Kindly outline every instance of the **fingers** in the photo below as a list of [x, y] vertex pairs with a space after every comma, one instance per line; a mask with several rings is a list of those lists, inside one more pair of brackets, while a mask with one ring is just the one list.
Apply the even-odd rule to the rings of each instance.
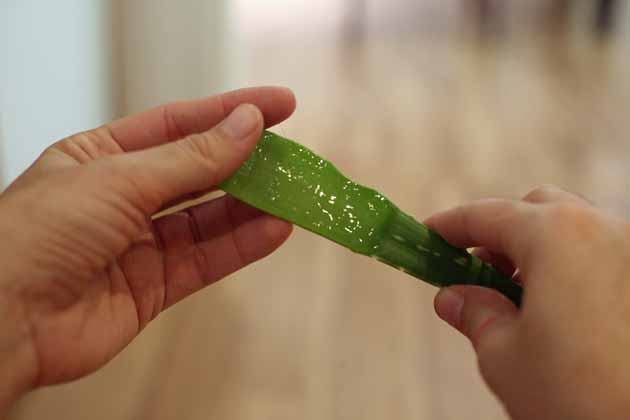
[[216, 185], [233, 173], [246, 159], [254, 148], [261, 135], [263, 124], [263, 115], [254, 105], [242, 105], [237, 108], [223, 121], [204, 133], [190, 135], [180, 140], [144, 150], [115, 156], [110, 161], [114, 167], [109, 169], [111, 173], [124, 177], [122, 184], [128, 199], [148, 216], [154, 213], [165, 204], [190, 193], [207, 190]]
[[491, 334], [494, 327], [500, 323], [512, 322], [519, 312], [512, 303], [497, 292], [484, 288], [472, 286], [454, 286], [440, 290], [435, 299], [435, 308], [438, 316], [469, 338], [476, 348], [486, 336]]
[[478, 247], [483, 247], [492, 253], [504, 255], [518, 266], [520, 260], [524, 255], [529, 246], [530, 238], [530, 221], [528, 217], [529, 210], [526, 204], [508, 200], [483, 200], [459, 207], [435, 215], [424, 221], [428, 226], [435, 230], [453, 245], [461, 248]]
[[512, 277], [515, 271], [515, 268], [512, 263], [509, 259], [502, 255], [493, 253], [484, 248], [477, 248], [471, 253], [478, 257], [485, 262], [491, 265], [498, 270], [507, 276]]
[[187, 252], [198, 243], [207, 241], [224, 234], [232, 231], [234, 226], [240, 225], [264, 215], [264, 213], [239, 201], [228, 195], [225, 195], [210, 201], [194, 206], [186, 208], [178, 212], [159, 217], [153, 221], [153, 230], [161, 249], [168, 254], [178, 254]]
[[165, 260], [166, 289], [165, 308], [200, 289], [271, 253], [286, 240], [291, 231], [291, 225], [285, 222], [262, 213], [228, 196], [224, 196], [218, 199], [154, 221], [156, 235], [166, 255]]
[[155, 146], [193, 134], [205, 132], [217, 124], [225, 118], [240, 105], [248, 103], [254, 105], [259, 108], [263, 115], [266, 127], [272, 126], [281, 122], [290, 116], [295, 108], [295, 97], [289, 89], [273, 87], [260, 87], [238, 90], [220, 95], [198, 100], [171, 103], [136, 115], [124, 118], [109, 124], [107, 128], [118, 144], [125, 151], [131, 151], [143, 149]]
[[572, 203], [582, 206], [591, 204], [583, 198], [553, 186], [541, 186], [528, 193], [521, 202], [506, 200], [482, 200], [434, 215], [425, 221], [428, 226], [435, 230], [453, 245], [464, 248], [479, 247], [474, 253], [507, 275], [513, 275], [516, 267], [524, 265], [526, 254], [535, 247], [536, 232], [540, 229], [534, 216], [541, 208], [537, 205], [551, 203]]
[[552, 185], [543, 185], [535, 188], [525, 195], [522, 200], [526, 202], [538, 204], [565, 202], [591, 206], [591, 203], [583, 197], [566, 191]]
[[518, 312], [515, 306], [499, 293], [492, 290], [474, 286], [454, 286], [449, 288], [440, 290], [435, 299], [435, 310], [440, 317], [467, 337], [471, 342], [477, 355], [480, 370], [485, 380], [495, 392], [499, 391], [506, 378], [512, 380], [511, 374], [514, 370], [514, 364], [518, 350], [517, 342], [518, 330]]

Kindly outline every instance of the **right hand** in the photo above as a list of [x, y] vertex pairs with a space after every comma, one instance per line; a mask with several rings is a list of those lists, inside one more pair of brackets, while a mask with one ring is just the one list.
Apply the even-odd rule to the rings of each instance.
[[435, 215], [425, 222], [457, 247], [479, 247], [475, 253], [509, 275], [514, 275], [524, 286], [524, 300], [521, 312], [495, 291], [471, 286], [457, 286], [441, 290], [436, 297], [435, 305], [438, 315], [469, 338], [477, 354], [481, 375], [514, 419], [630, 419], [630, 226], [628, 222], [600, 211], [581, 198], [554, 187], [542, 187], [530, 192], [522, 201], [483, 200]]

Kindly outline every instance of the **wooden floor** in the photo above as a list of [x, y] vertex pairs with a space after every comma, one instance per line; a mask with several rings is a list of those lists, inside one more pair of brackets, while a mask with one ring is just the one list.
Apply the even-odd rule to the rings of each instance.
[[[521, 32], [483, 41], [465, 30], [452, 30], [461, 23], [452, 12], [425, 17], [425, 27], [412, 20], [399, 27], [386, 22], [363, 28], [360, 21], [346, 24], [352, 30], [313, 37], [309, 27], [277, 27], [260, 42], [253, 30], [243, 34], [241, 84], [277, 83], [294, 87], [299, 99], [299, 112], [276, 131], [299, 140], [328, 158], [354, 179], [376, 187], [404, 209], [421, 219], [438, 210], [480, 197], [518, 197], [537, 184], [554, 183], [579, 192], [611, 210], [630, 216], [630, 92], [628, 31], [614, 42], [600, 46], [585, 35], [561, 37]], [[100, 372], [80, 382], [36, 392], [19, 404], [10, 419], [216, 419], [249, 420], [260, 419], [417, 420], [506, 419], [501, 408], [480, 380], [469, 344], [433, 316], [432, 301], [436, 289], [376, 262], [350, 253], [322, 239], [298, 229], [285, 247], [269, 258], [213, 286], [160, 317], [126, 351]]]

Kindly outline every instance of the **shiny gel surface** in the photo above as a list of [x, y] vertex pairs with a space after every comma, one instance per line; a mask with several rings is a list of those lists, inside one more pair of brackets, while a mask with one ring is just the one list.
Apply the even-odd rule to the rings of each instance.
[[220, 186], [224, 191], [245, 202], [268, 213], [291, 222], [362, 254], [372, 255], [376, 249], [382, 234], [380, 230], [386, 225], [395, 208], [387, 199], [377, 192], [353, 182], [346, 178], [330, 163], [299, 144], [266, 131], [250, 157], [233, 176]]
[[220, 186], [223, 190], [237, 198], [259, 209], [300, 226], [340, 244], [356, 252], [373, 257], [402, 271], [440, 287], [456, 284], [469, 284], [493, 288], [502, 292], [519, 305], [523, 289], [501, 273], [464, 250], [453, 247], [440, 236], [401, 211], [378, 192], [355, 183], [345, 177], [330, 163], [299, 144], [266, 131], [254, 152], [235, 174]]

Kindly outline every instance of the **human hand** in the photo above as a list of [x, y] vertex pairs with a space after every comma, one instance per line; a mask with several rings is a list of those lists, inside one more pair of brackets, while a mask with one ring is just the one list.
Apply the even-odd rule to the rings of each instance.
[[207, 191], [234, 172], [252, 151], [264, 127], [276, 124], [287, 118], [296, 107], [292, 92], [278, 88], [253, 88], [195, 101], [174, 103], [67, 138], [48, 148], [38, 160], [0, 196], [0, 332], [0, 414], [15, 397], [29, 388], [71, 380], [93, 372], [122, 350], [143, 328], [162, 311], [192, 293], [271, 253], [288, 237], [292, 226], [226, 196], [153, 221], [150, 217], [164, 207], [187, 199], [192, 194]]
[[600, 211], [581, 198], [553, 187], [542, 187], [531, 192], [522, 201], [484, 200], [435, 215], [426, 222], [454, 245], [462, 247], [478, 247], [476, 254], [524, 284], [524, 299], [521, 312], [495, 291], [474, 287], [458, 286], [441, 290], [436, 297], [435, 306], [438, 315], [468, 337], [476, 351], [481, 374], [514, 419], [625, 419], [630, 417], [630, 366], [627, 355], [630, 350], [630, 225], [625, 221]]

